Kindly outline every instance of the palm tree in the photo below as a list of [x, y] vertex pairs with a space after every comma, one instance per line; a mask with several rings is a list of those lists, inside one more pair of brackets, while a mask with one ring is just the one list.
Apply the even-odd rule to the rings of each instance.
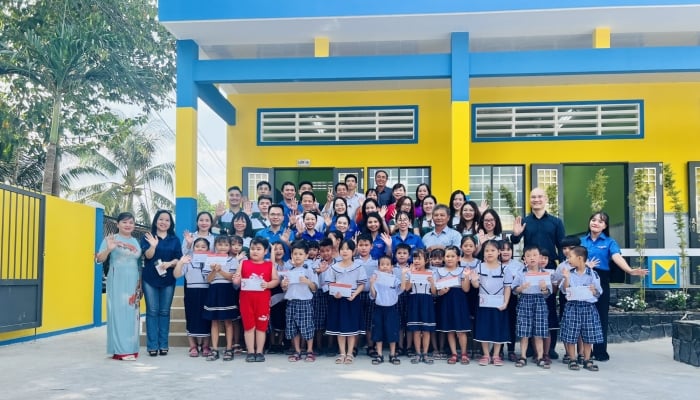
[[[153, 128], [154, 124], [138, 125], [125, 121], [116, 134], [108, 139], [101, 148], [85, 148], [77, 154], [79, 160], [78, 165], [68, 169], [61, 178], [62, 186], [68, 189], [69, 198], [79, 202], [97, 202], [105, 206], [105, 213], [113, 216], [125, 211], [133, 212], [139, 223], [150, 224], [152, 211], [163, 208], [172, 209], [173, 203], [170, 199], [173, 193], [174, 183], [173, 179], [174, 163], [169, 162], [153, 165], [158, 152], [162, 150], [162, 134]], [[96, 179], [100, 181], [74, 189], [70, 189], [77, 183]]]

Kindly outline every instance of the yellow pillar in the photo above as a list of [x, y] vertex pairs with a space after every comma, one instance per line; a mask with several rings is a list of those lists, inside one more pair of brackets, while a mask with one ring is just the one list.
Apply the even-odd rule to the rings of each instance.
[[175, 170], [176, 174], [175, 189], [176, 198], [197, 198], [197, 109], [190, 107], [178, 107], [176, 111], [176, 147]]
[[593, 41], [592, 39], [593, 48], [610, 48], [611, 38], [611, 32], [609, 27], [596, 27], [593, 33]]
[[470, 109], [470, 101], [452, 101], [451, 106], [451, 141], [450, 145], [451, 151], [451, 181], [452, 191], [460, 189], [468, 193], [470, 192], [469, 187], [470, 143], [471, 138]]
[[330, 43], [328, 37], [315, 37], [314, 42], [314, 57], [329, 57], [330, 53]]

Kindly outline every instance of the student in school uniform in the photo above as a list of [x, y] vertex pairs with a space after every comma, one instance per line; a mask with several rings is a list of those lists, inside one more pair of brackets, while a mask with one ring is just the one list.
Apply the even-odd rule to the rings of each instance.
[[[293, 362], [300, 361], [304, 357], [305, 362], [314, 362], [316, 358], [313, 351], [314, 327], [312, 298], [318, 286], [318, 277], [306, 260], [308, 252], [308, 247], [305, 241], [297, 241], [292, 244], [292, 255], [284, 278], [281, 284], [286, 302], [286, 329], [285, 334], [287, 339], [292, 341], [294, 353], [288, 357], [288, 361]], [[306, 351], [302, 354], [301, 343], [302, 338], [306, 343]]]
[[[399, 349], [398, 351], [400, 355], [407, 355], [411, 358], [415, 357], [416, 352], [413, 346], [413, 340], [412, 336], [406, 337], [405, 346], [404, 345], [404, 338], [408, 316], [407, 304], [409, 295], [408, 292], [402, 291], [398, 297], [398, 301], [396, 305], [399, 313], [400, 329], [398, 345]], [[397, 246], [395, 254], [396, 263], [394, 269], [394, 274], [400, 276], [402, 270], [410, 268], [410, 261], [411, 249], [409, 245], [405, 243], [402, 243]]]
[[517, 312], [516, 335], [520, 338], [521, 356], [516, 362], [515, 367], [523, 367], [528, 364], [526, 357], [529, 338], [534, 336], [534, 342], [537, 365], [545, 369], [550, 369], [550, 364], [546, 363], [543, 357], [543, 339], [549, 336], [548, 327], [548, 311], [545, 299], [552, 294], [551, 281], [549, 274], [544, 274], [537, 282], [532, 284], [526, 279], [527, 273], [543, 273], [539, 266], [540, 258], [540, 252], [538, 248], [533, 246], [525, 246], [524, 253], [526, 268], [517, 274], [512, 284], [513, 291], [519, 295]]
[[313, 263], [312, 268], [319, 278], [319, 289], [315, 291], [312, 301], [314, 324], [316, 332], [315, 337], [316, 343], [315, 347], [318, 354], [326, 352], [335, 356], [330, 344], [324, 350], [323, 339], [326, 329], [329, 297], [328, 292], [328, 284], [324, 282], [330, 266], [337, 261], [333, 257], [335, 246], [332, 239], [326, 238], [319, 242], [319, 254], [320, 258]]
[[[406, 275], [408, 271], [409, 267], [401, 268], [399, 277], [395, 273], [392, 264], [392, 260], [390, 256], [382, 256], [378, 261], [378, 271], [369, 279], [370, 295], [375, 302], [373, 313], [372, 330], [373, 340], [376, 344], [376, 350], [377, 354], [372, 361], [373, 366], [384, 362], [383, 349], [383, 342], [389, 342], [389, 362], [394, 365], [401, 364], [396, 351], [396, 346], [399, 339], [400, 324], [399, 323], [399, 312], [397, 305], [399, 299], [399, 295], [403, 290], [406, 279]], [[391, 283], [388, 285], [378, 279], [379, 274], [390, 277]]]
[[567, 302], [562, 323], [561, 339], [565, 344], [569, 361], [568, 368], [575, 371], [580, 368], [576, 359], [576, 344], [581, 337], [583, 344], [583, 368], [592, 371], [598, 371], [598, 366], [591, 361], [592, 345], [598, 343], [602, 343], [604, 339], [599, 315], [595, 305], [603, 290], [600, 283], [600, 279], [597, 273], [585, 265], [588, 257], [588, 252], [585, 247], [578, 246], [571, 249], [568, 259], [571, 269], [567, 268], [562, 270], [563, 278], [561, 284], [562, 291], [572, 288], [578, 288], [582, 287], [590, 291], [590, 295], [580, 299], [572, 299]]
[[[517, 274], [525, 268], [523, 263], [513, 258], [513, 244], [508, 240], [504, 240], [500, 242], [501, 247], [499, 253], [500, 260], [505, 268], [505, 272], [510, 280], [512, 282]], [[507, 344], [508, 358], [510, 362], [516, 362], [518, 358], [515, 353], [516, 331], [515, 333], [517, 318], [517, 307], [518, 297], [511, 293], [511, 294], [507, 309], [509, 318], [509, 340]]]
[[[374, 301], [369, 294], [369, 285], [365, 285], [364, 291], [360, 294], [360, 299], [362, 304], [363, 314], [365, 324], [367, 347], [367, 355], [372, 358], [376, 357], [377, 353], [373, 342], [371, 333], [372, 327], [372, 313], [374, 305]], [[378, 267], [378, 261], [374, 259], [369, 255], [372, 247], [372, 238], [368, 235], [361, 235], [357, 237], [356, 260], [365, 268], [367, 276], [372, 276], [376, 271]]]
[[421, 281], [411, 282], [411, 276], [429, 272], [431, 271], [426, 267], [429, 260], [428, 253], [423, 249], [415, 249], [412, 255], [413, 262], [407, 279], [404, 284], [404, 290], [409, 292], [408, 300], [407, 335], [412, 335], [414, 345], [416, 350], [416, 354], [411, 360], [411, 364], [417, 364], [421, 362], [428, 364], [434, 364], [434, 357], [428, 353], [429, 347], [431, 343], [431, 336], [436, 327], [435, 312], [435, 305], [433, 299], [434, 279], [431, 273], [427, 278], [425, 282]]

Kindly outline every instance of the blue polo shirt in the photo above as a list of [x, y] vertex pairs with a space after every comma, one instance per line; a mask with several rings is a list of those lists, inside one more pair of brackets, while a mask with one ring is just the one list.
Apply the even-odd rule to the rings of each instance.
[[586, 235], [581, 237], [581, 246], [585, 247], [588, 251], [588, 258], [591, 259], [595, 257], [599, 260], [599, 265], [595, 268], [597, 269], [605, 271], [610, 271], [610, 263], [611, 257], [615, 254], [621, 254], [620, 247], [614, 239], [602, 233], [594, 241], [591, 237], [590, 232]]
[[413, 250], [425, 248], [421, 237], [409, 231], [405, 238], [401, 238], [400, 233], [396, 233], [396, 234], [392, 236], [392, 252], [395, 256], [397, 246], [402, 243], [408, 244], [411, 248], [411, 250], [409, 255], [412, 259], [412, 254]]
[[560, 219], [545, 212], [541, 218], [537, 218], [532, 212], [523, 219], [525, 226], [524, 232], [520, 236], [511, 235], [512, 243], [517, 244], [523, 237], [525, 246], [534, 246], [548, 251], [550, 255], [547, 269], [556, 269], [556, 260], [562, 262], [564, 259], [561, 242], [565, 236], [564, 225]]
[[[264, 238], [268, 240], [271, 245], [275, 243], [282, 243], [284, 250], [284, 261], [289, 261], [291, 253], [290, 248], [280, 239], [284, 232], [284, 225], [282, 225], [276, 232], [272, 230], [272, 227], [267, 227], [257, 232], [255, 236]], [[292, 230], [288, 239], [290, 243], [294, 241], [295, 237], [295, 232]], [[270, 255], [269, 248], [266, 257]]]
[[380, 192], [379, 190], [375, 188], [378, 198], [378, 202], [380, 206], [388, 206], [388, 205], [393, 203], [395, 201], [394, 200], [391, 188], [385, 186], [383, 190], [383, 191]]
[[[175, 279], [173, 274], [174, 268], [168, 268], [165, 276], [161, 277], [156, 270], [155, 263], [159, 260], [166, 262], [182, 258], [182, 247], [180, 239], [174, 235], [169, 234], [164, 238], [158, 238], [158, 243], [155, 249], [154, 256], [150, 259], [144, 257], [144, 268], [142, 274], [143, 281], [154, 287], [163, 287], [170, 286], [175, 284]], [[151, 247], [144, 237], [141, 240], [140, 245], [143, 253]]]
[[372, 246], [370, 251], [370, 255], [373, 259], [377, 260], [383, 255], [387, 255], [391, 256], [391, 254], [387, 252], [387, 245], [382, 239], [379, 233], [373, 241]]
[[436, 233], [434, 229], [423, 236], [422, 240], [425, 248], [429, 248], [438, 245], [444, 247], [452, 245], [460, 247], [462, 237], [460, 233], [453, 229], [446, 226], [440, 233]]

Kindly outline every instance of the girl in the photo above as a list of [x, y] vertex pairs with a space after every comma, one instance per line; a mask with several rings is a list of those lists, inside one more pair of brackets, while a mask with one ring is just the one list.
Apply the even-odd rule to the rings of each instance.
[[209, 283], [209, 288], [207, 298], [203, 308], [203, 318], [210, 321], [212, 349], [207, 361], [214, 361], [219, 358], [218, 343], [220, 321], [224, 321], [226, 345], [223, 358], [224, 361], [230, 361], [234, 359], [233, 338], [233, 321], [240, 318], [238, 307], [238, 292], [230, 282], [238, 267], [238, 260], [230, 255], [230, 242], [228, 236], [220, 236], [215, 239], [214, 247], [217, 255], [223, 255], [227, 258], [225, 263], [206, 263], [202, 271]]
[[380, 273], [387, 274], [392, 278], [390, 286], [378, 281], [378, 273], [374, 273], [370, 279], [370, 297], [375, 301], [373, 313], [372, 328], [372, 338], [376, 345], [376, 351], [377, 353], [372, 361], [373, 366], [384, 362], [384, 358], [382, 354], [384, 342], [389, 342], [389, 349], [390, 351], [389, 362], [394, 365], [399, 365], [400, 361], [397, 355], [396, 348], [396, 344], [400, 337], [399, 311], [397, 305], [399, 295], [403, 290], [404, 285], [408, 268], [401, 269], [400, 278], [395, 275], [392, 265], [392, 259], [388, 256], [382, 256], [378, 262], [378, 269]]
[[425, 197], [431, 195], [431, 190], [429, 185], [425, 183], [420, 183], [416, 188], [415, 214], [415, 218], [419, 218], [423, 216], [422, 204]]
[[254, 236], [251, 222], [249, 217], [244, 212], [240, 212], [235, 214], [232, 221], [234, 233], [232, 231], [231, 235], [240, 236], [243, 240], [243, 251], [247, 254], [250, 242]]
[[353, 301], [359, 296], [367, 282], [366, 270], [361, 263], [353, 261], [353, 255], [356, 245], [351, 241], [343, 240], [339, 246], [341, 260], [331, 265], [325, 277], [326, 284], [337, 283], [348, 284], [352, 286], [350, 296], [346, 298], [337, 293], [329, 298], [326, 335], [337, 336], [339, 351], [335, 364], [352, 364], [354, 360], [353, 353], [355, 346], [357, 335], [364, 334], [363, 326], [362, 305], [360, 301]]
[[362, 234], [367, 234], [371, 236], [372, 240], [372, 248], [370, 254], [374, 260], [385, 254], [388, 255], [392, 255], [392, 239], [382, 217], [377, 213], [370, 213], [367, 217], [365, 230]]
[[[270, 311], [270, 322], [272, 335], [269, 339], [270, 344], [268, 348], [268, 354], [274, 354], [284, 352], [284, 339], [286, 319], [286, 302], [284, 299], [284, 292], [280, 284], [270, 291], [271, 296]], [[282, 243], [272, 243], [271, 257], [279, 276], [283, 276], [280, 272], [285, 272], [291, 264], [288, 265], [284, 260], [284, 248]]]
[[396, 223], [398, 215], [402, 212], [407, 214], [409, 217], [411, 225], [408, 226], [411, 227], [413, 223], [414, 219], [414, 211], [413, 200], [409, 197], [405, 196], [397, 200], [393, 215], [388, 222], [390, 230], [393, 234], [397, 228], [397, 223]]
[[184, 302], [187, 334], [189, 343], [189, 357], [199, 357], [200, 354], [208, 358], [211, 353], [210, 344], [211, 322], [203, 317], [203, 309], [206, 303], [208, 296], [209, 283], [205, 273], [203, 273], [204, 262], [192, 263], [192, 253], [208, 253], [211, 247], [209, 242], [206, 238], [200, 237], [195, 240], [192, 247], [189, 250], [177, 264], [174, 270], [174, 276], [178, 278], [185, 275]]
[[499, 253], [499, 243], [494, 240], [489, 240], [483, 245], [484, 255], [484, 262], [477, 267], [477, 274], [470, 279], [474, 288], [479, 288], [479, 305], [476, 318], [478, 322], [475, 329], [475, 341], [481, 342], [483, 356], [479, 359], [479, 365], [486, 366], [491, 362], [489, 344], [493, 344], [493, 365], [502, 366], [501, 350], [502, 344], [509, 342], [509, 325], [508, 314], [506, 310], [509, 302], [512, 280], [502, 263], [498, 261]]
[[[500, 256], [500, 260], [505, 269], [507, 275], [511, 281], [515, 278], [516, 274], [523, 270], [525, 264], [513, 258], [513, 246], [510, 240], [505, 240], [501, 241]], [[510, 296], [507, 309], [508, 310], [509, 320], [510, 338], [507, 345], [509, 362], [517, 362], [517, 357], [515, 353], [515, 345], [516, 337], [515, 332], [517, 312], [516, 312], [518, 296]]]
[[[460, 259], [460, 267], [474, 271], [480, 266], [481, 261], [475, 257], [478, 247], [478, 241], [475, 235], [467, 235], [461, 238], [461, 246], [462, 256]], [[469, 306], [470, 317], [472, 322], [472, 328], [475, 329], [477, 324], [476, 317], [479, 300], [479, 292], [478, 288], [473, 288], [467, 295]], [[472, 339], [469, 346], [472, 352], [472, 355], [480, 352], [480, 349]]]
[[118, 215], [117, 220], [118, 233], [105, 237], [96, 256], [97, 263], [104, 263], [109, 256], [110, 267], [107, 276], [107, 352], [113, 354], [113, 359], [128, 361], [134, 361], [138, 357], [139, 345], [139, 326], [141, 287], [141, 282], [139, 276], [139, 264], [141, 253], [138, 241], [131, 236], [135, 226], [135, 220], [133, 214], [125, 212]]
[[458, 360], [456, 344], [458, 339], [461, 353], [460, 363], [464, 365], [469, 364], [470, 360], [467, 354], [467, 338], [466, 333], [471, 330], [471, 322], [468, 301], [466, 294], [470, 289], [470, 283], [469, 278], [473, 272], [468, 268], [459, 267], [460, 250], [455, 246], [446, 246], [444, 257], [445, 266], [436, 270], [434, 278], [437, 286], [441, 279], [454, 279], [454, 283], [449, 286], [438, 289], [436, 285], [432, 287], [433, 294], [438, 294], [441, 298], [437, 322], [437, 331], [446, 332], [451, 355], [447, 360], [447, 364], [456, 364]]
[[434, 289], [434, 279], [432, 275], [428, 275], [426, 281], [420, 281], [412, 282], [411, 275], [422, 275], [429, 271], [426, 264], [428, 260], [427, 252], [423, 249], [417, 249], [412, 252], [413, 260], [407, 281], [404, 284], [404, 290], [409, 291], [407, 331], [413, 335], [413, 342], [417, 354], [411, 361], [412, 365], [422, 362], [433, 365], [434, 359], [428, 352], [431, 341], [431, 333], [435, 331], [436, 324], [435, 319], [435, 309], [432, 293]]
[[146, 310], [147, 350], [150, 356], [167, 356], [169, 349], [168, 342], [170, 323], [170, 314], [176, 281], [173, 274], [173, 269], [182, 256], [182, 245], [175, 233], [174, 221], [171, 212], [166, 210], [160, 210], [154, 216], [150, 231], [145, 234], [140, 243], [144, 258], [144, 267], [142, 273], [143, 287], [146, 303]]
[[433, 210], [437, 203], [436, 197], [429, 195], [423, 199], [422, 208], [423, 215], [419, 218], [414, 221], [414, 233], [422, 237], [426, 234], [434, 229], [434, 224], [432, 218], [432, 214]]
[[214, 251], [214, 241], [215, 237], [212, 232], [213, 218], [211, 214], [207, 211], [203, 211], [198, 214], [196, 219], [197, 231], [192, 233], [187, 230], [184, 231], [183, 237], [184, 239], [182, 251], [183, 254], [191, 253], [194, 241], [198, 238], [206, 238], [210, 245], [211, 246], [210, 251]]
[[241, 287], [240, 302], [241, 316], [243, 323], [245, 341], [247, 349], [246, 362], [265, 362], [263, 352], [270, 315], [270, 290], [280, 284], [276, 268], [274, 268], [272, 262], [263, 260], [270, 243], [266, 239], [259, 237], [254, 237], [250, 244], [250, 259], [243, 261], [239, 270], [233, 277], [233, 283], [237, 285], [246, 284]]
[[457, 225], [455, 229], [463, 235], [472, 234], [478, 233], [478, 223], [481, 217], [480, 212], [475, 202], [471, 201], [468, 201], [463, 204], [459, 214], [460, 216], [460, 221]]
[[311, 211], [305, 211], [302, 216], [303, 227], [301, 238], [306, 241], [319, 241], [324, 238], [324, 234], [316, 229], [318, 218], [317, 214]]
[[466, 201], [466, 197], [465, 193], [461, 190], [457, 190], [451, 193], [449, 203], [450, 215], [448, 221], [448, 227], [454, 228], [458, 225], [460, 221], [460, 217], [461, 209], [463, 205]]
[[[589, 219], [589, 229], [587, 234], [581, 238], [581, 245], [587, 249], [590, 258], [592, 262], [598, 261], [598, 265], [595, 269], [600, 278], [602, 293], [596, 304], [602, 326], [607, 327], [608, 325], [609, 302], [610, 298], [610, 260], [621, 269], [633, 276], [644, 276], [648, 273], [648, 269], [632, 269], [621, 255], [621, 251], [619, 246], [615, 240], [609, 236], [609, 216], [606, 212], [600, 211], [592, 215]], [[606, 361], [610, 358], [607, 352], [607, 329], [603, 329], [603, 342], [593, 346], [593, 355], [596, 360], [601, 361]]]

